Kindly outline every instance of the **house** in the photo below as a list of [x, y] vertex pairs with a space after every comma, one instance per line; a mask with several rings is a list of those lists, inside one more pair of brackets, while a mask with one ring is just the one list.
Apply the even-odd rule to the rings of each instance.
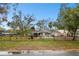
[[33, 31], [31, 34], [35, 37], [48, 37], [61, 36], [66, 36], [67, 35], [67, 31], [61, 30], [52, 30], [54, 31], [47, 30], [35, 31], [37, 30]]
[[79, 38], [79, 29], [77, 29], [76, 37], [77, 35]]
[[[68, 32], [67, 30], [54, 30], [52, 33], [52, 35], [57, 36], [67, 36]], [[79, 28], [76, 33], [76, 36], [79, 36]]]
[[35, 37], [50, 37], [51, 35], [50, 36], [51, 32], [50, 31], [44, 30], [42, 31], [36, 31], [32, 32], [32, 35]]
[[68, 31], [64, 30], [53, 30], [53, 33], [52, 31], [51, 35], [56, 36], [67, 36]]
[[[67, 30], [63, 30], [55, 29], [51, 31], [49, 30], [42, 30], [38, 31], [33, 28], [32, 27], [33, 31], [31, 34], [35, 37], [48, 37], [61, 36], [67, 36], [68, 32]], [[76, 35], [79, 36], [79, 30], [78, 28], [77, 33]]]

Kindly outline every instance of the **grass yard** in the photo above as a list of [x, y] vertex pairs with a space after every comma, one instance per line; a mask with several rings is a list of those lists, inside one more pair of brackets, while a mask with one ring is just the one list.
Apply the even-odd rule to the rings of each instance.
[[58, 40], [54, 40], [50, 39], [52, 40], [46, 39], [48, 40], [44, 39], [46, 40], [42, 39], [38, 39], [40, 40], [8, 40], [10, 41], [5, 40], [1, 40], [0, 43], [0, 48], [1, 52], [3, 50], [60, 50], [64, 49], [62, 50], [71, 49], [79, 49], [79, 41], [70, 41]]

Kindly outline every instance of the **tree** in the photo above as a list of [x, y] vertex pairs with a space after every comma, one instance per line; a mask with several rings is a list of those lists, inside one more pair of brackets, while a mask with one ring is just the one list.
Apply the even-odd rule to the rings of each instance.
[[20, 20], [22, 20], [21, 17], [21, 12], [17, 12], [17, 8], [18, 4], [12, 4], [13, 9], [13, 13], [12, 20], [10, 23], [9, 21], [7, 25], [13, 29], [13, 32], [17, 33], [17, 29], [18, 27], [19, 29], [18, 30], [22, 30], [22, 28], [20, 27], [22, 27], [20, 23], [21, 23]]
[[23, 30], [24, 34], [28, 34], [32, 32], [31, 28], [33, 24], [32, 25], [33, 20], [34, 22], [35, 20], [34, 16], [30, 15], [26, 15], [28, 16], [24, 16], [24, 18], [22, 22], [23, 26]]
[[23, 30], [22, 26], [23, 28], [22, 24], [22, 20], [21, 22], [22, 18], [21, 19], [22, 15], [21, 16], [22, 12], [20, 10], [18, 13], [17, 8], [17, 6], [20, 4], [14, 3], [16, 4], [12, 4], [13, 9], [13, 13], [12, 20], [11, 22], [8, 22], [8, 25], [15, 30], [16, 30], [17, 26], [18, 27], [20, 28], [18, 29], [22, 31]]
[[13, 27], [13, 31], [14, 29], [15, 31], [18, 26], [16, 22], [14, 21], [10, 22], [9, 21], [7, 25], [11, 27], [12, 29]]
[[5, 3], [0, 3], [0, 12], [1, 16], [0, 17], [2, 22], [7, 21], [7, 16], [9, 9], [9, 4]]
[[28, 29], [26, 28], [31, 28], [32, 24], [33, 26], [32, 22], [36, 20], [35, 19], [34, 16], [30, 15], [26, 15], [28, 16], [24, 16], [23, 23], [22, 21], [24, 30]]
[[36, 24], [41, 32], [41, 30], [45, 30], [47, 27], [47, 22], [46, 24], [47, 21], [43, 19], [44, 20], [39, 20]]
[[71, 8], [69, 7], [65, 9], [63, 9], [62, 17], [61, 15], [60, 17], [57, 21], [59, 25], [60, 24], [59, 28], [60, 27], [62, 26], [64, 29], [68, 30], [68, 32], [72, 35], [73, 39], [71, 40], [75, 40], [76, 36], [77, 29], [79, 28], [79, 18], [78, 20], [79, 16], [79, 9], [77, 5], [75, 8]]
[[24, 29], [23, 25], [22, 21], [23, 23], [22, 18], [22, 13], [23, 12], [19, 11], [19, 20], [18, 18], [19, 24], [18, 22], [19, 27], [21, 30], [22, 31], [23, 31], [23, 27]]
[[17, 28], [19, 28], [19, 30], [21, 30], [20, 23], [20, 19], [19, 15], [13, 15], [12, 19], [14, 19], [12, 21], [7, 23], [7, 25], [11, 27], [14, 31], [15, 33]]
[[5, 3], [0, 3], [0, 25], [4, 25], [1, 23], [6, 21], [7, 23], [7, 16], [9, 9], [9, 4]]
[[[22, 11], [17, 12], [17, 4], [13, 4], [13, 9], [14, 11], [12, 19], [14, 19], [10, 22], [8, 22], [8, 25], [14, 29], [15, 31], [17, 27], [19, 27], [19, 31], [21, 35], [22, 34], [25, 35], [27, 31], [28, 32], [31, 32], [29, 31], [31, 27], [31, 23], [35, 20], [33, 16], [32, 15], [22, 16]], [[24, 18], [23, 19], [23, 17], [24, 17]]]
[[12, 23], [13, 22], [17, 25], [13, 25], [17, 28], [18, 26], [20, 30], [23, 31], [23, 26], [22, 19], [20, 15], [21, 14], [17, 15], [13, 15], [12, 19], [13, 19]]
[[53, 22], [49, 22], [48, 25], [51, 31], [52, 25], [53, 27]]
[[9, 4], [5, 3], [0, 3], [0, 14], [4, 14], [7, 13], [9, 8]]

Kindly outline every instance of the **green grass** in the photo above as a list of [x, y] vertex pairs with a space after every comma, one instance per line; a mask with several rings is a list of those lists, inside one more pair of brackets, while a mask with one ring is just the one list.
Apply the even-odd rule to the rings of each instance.
[[42, 50], [43, 49], [47, 50], [46, 49], [48, 50], [49, 48], [49, 50], [54, 49], [79, 49], [79, 41], [68, 41], [60, 40], [56, 40], [50, 39], [52, 40], [46, 39], [48, 40], [44, 39], [46, 40], [42, 39], [36, 40], [25, 40], [19, 39], [21, 40], [8, 40], [10, 41], [5, 40], [1, 40], [0, 43], [0, 50], [21, 50], [34, 49], [38, 49], [36, 50], [41, 49]]

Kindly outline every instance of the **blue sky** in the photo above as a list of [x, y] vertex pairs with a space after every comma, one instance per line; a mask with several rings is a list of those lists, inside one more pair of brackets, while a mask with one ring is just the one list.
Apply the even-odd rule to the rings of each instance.
[[[28, 15], [26, 14], [33, 15], [34, 15], [37, 20], [40, 20], [44, 18], [45, 19], [52, 18], [54, 21], [56, 19], [60, 8], [60, 4], [56, 4], [50, 3], [52, 4], [48, 3], [22, 3], [24, 4], [19, 4], [17, 8], [17, 11], [21, 10], [23, 14], [24, 15]], [[12, 14], [12, 12], [10, 12], [9, 16], [9, 20], [11, 20]]]
[[[24, 15], [30, 14], [31, 16], [32, 14], [38, 19], [36, 20], [40, 20], [44, 18], [44, 19], [51, 18], [53, 19], [51, 20], [56, 20], [57, 17], [60, 9], [60, 5], [62, 4], [54, 3], [25, 3], [27, 4], [22, 3], [24, 4], [19, 4], [18, 9], [19, 10], [21, 10], [22, 11]], [[69, 6], [74, 7], [74, 4], [69, 4]]]
[[[53, 18], [53, 20], [57, 18], [57, 15], [59, 11], [60, 5], [61, 4], [46, 4], [42, 3], [44, 4], [40, 3], [42, 4], [20, 4], [19, 7], [20, 5], [19, 9], [20, 9], [24, 11], [26, 11], [22, 13], [27, 15], [28, 14], [34, 14], [34, 16], [38, 19], [36, 20], [40, 20], [44, 18], [46, 19], [50, 17], [51, 18]], [[21, 6], [22, 6], [22, 7], [21, 8]]]
[[[23, 15], [27, 15], [27, 14], [31, 15], [35, 15], [34, 16], [36, 19], [36, 21], [43, 19], [46, 19], [50, 18], [52, 19], [48, 21], [52, 21], [56, 20], [60, 9], [60, 4], [58, 3], [22, 3], [24, 4], [19, 4], [17, 8], [17, 11], [21, 10], [23, 14]], [[11, 19], [12, 15], [12, 10], [11, 10], [8, 16], [10, 17], [8, 17], [9, 21], [13, 20]], [[74, 4], [70, 4], [71, 7], [74, 7]], [[4, 26], [4, 27], [8, 28], [5, 26]], [[4, 23], [4, 25], [5, 25], [5, 24]]]

